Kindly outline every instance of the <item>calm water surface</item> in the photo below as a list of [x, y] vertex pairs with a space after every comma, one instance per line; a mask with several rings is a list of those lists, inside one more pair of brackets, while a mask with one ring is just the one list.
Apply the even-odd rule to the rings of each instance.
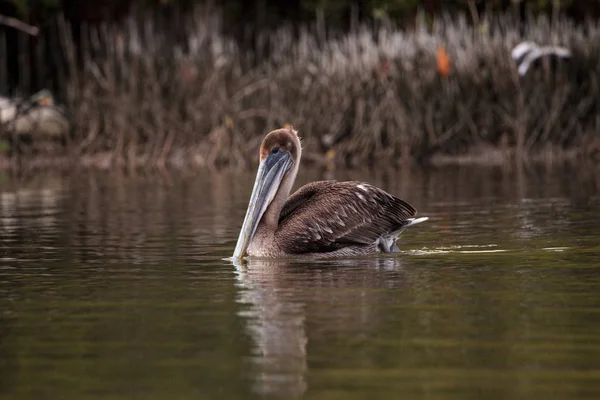
[[600, 398], [600, 170], [588, 167], [502, 169], [477, 167], [422, 171], [399, 170], [380, 173], [307, 171], [297, 184], [324, 178], [367, 180], [413, 203], [430, 221], [408, 231], [399, 243], [404, 252], [396, 256], [313, 262], [291, 261], [252, 261], [238, 267], [223, 259], [232, 253], [254, 178], [253, 173], [137, 174], [82, 172], [68, 174], [47, 173], [21, 177], [0, 175], [0, 399], [217, 399], [286, 398], [339, 399], [386, 398], [463, 399]]

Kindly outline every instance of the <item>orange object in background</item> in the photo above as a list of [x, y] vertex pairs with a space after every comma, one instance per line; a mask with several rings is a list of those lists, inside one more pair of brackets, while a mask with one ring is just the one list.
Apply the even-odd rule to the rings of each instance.
[[446, 51], [443, 47], [438, 47], [437, 54], [437, 65], [438, 71], [443, 78], [449, 76], [451, 69], [451, 62], [449, 57]]

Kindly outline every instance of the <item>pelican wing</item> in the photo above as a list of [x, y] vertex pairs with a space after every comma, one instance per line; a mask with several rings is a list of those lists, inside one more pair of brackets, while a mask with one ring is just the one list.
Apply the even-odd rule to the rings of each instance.
[[291, 254], [311, 252], [327, 252], [353, 245], [371, 245], [383, 235], [398, 231], [406, 224], [408, 219], [416, 216], [416, 211], [410, 204], [366, 183], [356, 182], [319, 181], [304, 186], [292, 194], [284, 206], [280, 215], [278, 233], [281, 248]]

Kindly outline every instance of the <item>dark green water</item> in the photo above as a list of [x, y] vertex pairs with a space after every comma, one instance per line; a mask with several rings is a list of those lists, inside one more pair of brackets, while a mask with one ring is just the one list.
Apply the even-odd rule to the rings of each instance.
[[130, 175], [118, 173], [39, 174], [22, 178], [0, 177], [0, 399], [235, 399], [303, 397], [313, 399], [463, 399], [600, 398], [600, 170], [578, 168], [505, 170], [479, 167], [425, 171], [305, 173], [299, 183], [325, 178], [368, 180], [411, 202], [431, 220], [407, 232], [399, 243], [404, 252], [397, 256], [314, 262], [278, 262], [256, 261], [239, 268], [222, 259], [232, 254], [251, 188], [253, 174], [219, 173]]

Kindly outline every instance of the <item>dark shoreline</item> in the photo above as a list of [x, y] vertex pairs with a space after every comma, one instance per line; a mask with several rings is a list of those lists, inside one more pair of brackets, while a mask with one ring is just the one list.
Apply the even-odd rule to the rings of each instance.
[[[600, 149], [593, 153], [586, 154], [576, 149], [565, 150], [556, 148], [531, 153], [520, 159], [516, 155], [515, 149], [499, 149], [488, 147], [462, 155], [437, 155], [424, 162], [418, 162], [413, 159], [407, 162], [397, 159], [381, 159], [377, 163], [349, 165], [330, 159], [326, 155], [307, 153], [303, 154], [302, 164], [309, 168], [320, 167], [332, 170], [341, 169], [358, 169], [367, 167], [384, 168], [399, 168], [409, 165], [415, 167], [427, 168], [471, 166], [491, 167], [521, 165], [560, 165], [566, 163], [581, 163], [593, 166], [600, 167]], [[128, 169], [140, 170], [207, 171], [233, 170], [240, 169], [248, 170], [256, 167], [254, 160], [242, 161], [235, 164], [227, 163], [220, 165], [214, 165], [204, 162], [193, 156], [175, 156], [167, 158], [160, 162], [152, 161], [145, 157], [137, 157], [134, 163], [124, 159], [116, 160], [111, 152], [77, 157], [69, 156], [38, 156], [13, 158], [0, 156], [0, 171], [18, 171], [22, 170], [35, 171], [46, 169], [67, 170], [71, 168], [97, 170]]]

